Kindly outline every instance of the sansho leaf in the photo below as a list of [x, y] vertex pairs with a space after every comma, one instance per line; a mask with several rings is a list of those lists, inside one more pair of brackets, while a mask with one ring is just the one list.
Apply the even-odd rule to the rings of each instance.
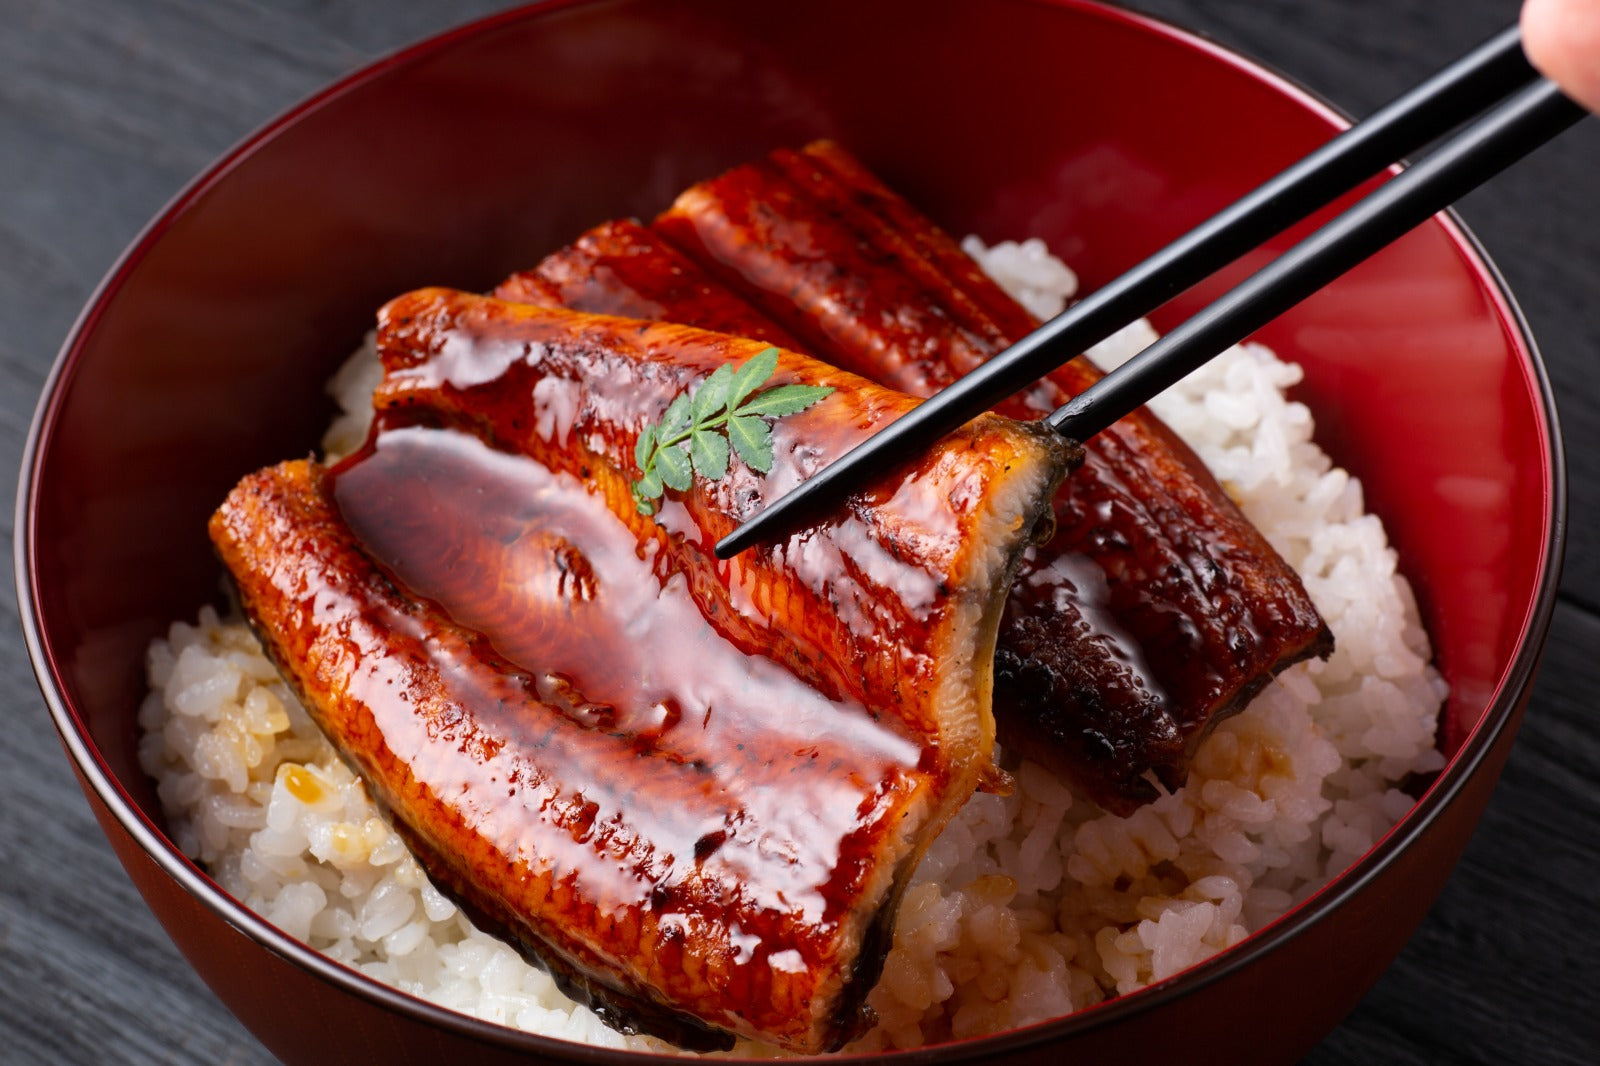
[[731, 411], [737, 408], [751, 393], [768, 379], [776, 369], [778, 358], [778, 348], [768, 347], [746, 361], [734, 375], [729, 392], [727, 407]]
[[806, 409], [833, 392], [831, 387], [789, 384], [771, 389], [761, 393], [740, 406], [734, 413], [742, 415], [782, 416], [797, 413]]
[[712, 417], [723, 410], [727, 402], [729, 388], [735, 375], [730, 364], [724, 364], [715, 371], [695, 390], [691, 403], [692, 418], [696, 426], [702, 425]]
[[659, 448], [656, 454], [656, 469], [662, 481], [667, 487], [677, 491], [688, 491], [692, 482], [691, 465], [687, 450], [681, 441], [672, 445]]
[[756, 472], [764, 474], [770, 471], [773, 459], [770, 427], [758, 417], [733, 415], [727, 422], [728, 439], [743, 462]]
[[664, 491], [664, 487], [658, 475], [653, 469], [640, 479], [632, 483], [631, 490], [637, 512], [646, 515], [654, 514], [657, 509], [656, 500], [660, 498]]
[[664, 490], [664, 485], [658, 473], [652, 470], [634, 484], [635, 494], [640, 497], [652, 499], [660, 497]]
[[655, 449], [657, 428], [652, 424], [646, 426], [637, 438], [635, 450], [635, 461], [638, 468], [644, 473], [652, 467], [652, 456]]
[[688, 491], [695, 473], [706, 480], [718, 480], [727, 474], [733, 452], [750, 468], [760, 474], [770, 473], [773, 463], [772, 430], [765, 420], [803, 411], [835, 390], [830, 387], [788, 384], [755, 395], [755, 390], [768, 380], [778, 367], [778, 349], [768, 346], [736, 369], [730, 363], [719, 367], [696, 388], [677, 395], [668, 405], [658, 423], [641, 430], [633, 453], [641, 475], [630, 487], [638, 511], [653, 515], [665, 490]]
[[690, 438], [690, 454], [695, 472], [708, 480], [718, 480], [727, 474], [729, 463], [729, 440], [711, 429], [697, 429]]
[[670, 402], [661, 419], [657, 435], [658, 442], [665, 443], [669, 438], [678, 437], [690, 427], [691, 409], [691, 401], [688, 393], [681, 393]]

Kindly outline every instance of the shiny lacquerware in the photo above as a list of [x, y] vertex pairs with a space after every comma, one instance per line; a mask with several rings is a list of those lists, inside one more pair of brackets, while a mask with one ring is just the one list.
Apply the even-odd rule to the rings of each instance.
[[[205, 983], [282, 1062], [666, 1064], [674, 1059], [574, 1044], [491, 1024], [408, 996], [317, 954], [217, 887], [165, 835], [159, 798], [137, 763], [135, 716], [148, 640], [218, 594], [219, 569], [203, 534], [207, 517], [244, 472], [312, 450], [331, 413], [318, 391], [391, 295], [434, 282], [483, 291], [604, 218], [656, 216], [687, 185], [787, 144], [834, 136], [952, 233], [1042, 238], [1095, 288], [1325, 140], [1342, 120], [1308, 94], [1232, 53], [1169, 26], [1085, 0], [989, 0], [929, 7], [925, 0], [816, 0], [803, 6], [727, 0], [557, 2], [468, 25], [363, 70], [271, 123], [209, 169], [156, 218], [107, 278], [68, 339], [41, 401], [21, 473], [16, 533], [20, 617], [47, 702], [94, 813], [138, 890]], [[1369, 509], [1382, 516], [1452, 689], [1444, 716], [1446, 767], [1391, 833], [1326, 889], [1244, 943], [1166, 982], [1062, 1019], [913, 1053], [919, 1064], [1206, 1059], [1271, 1065], [1300, 1060], [1378, 978], [1437, 896], [1482, 812], [1511, 746], [1550, 621], [1562, 553], [1565, 483], [1553, 402], [1535, 346], [1495, 269], [1453, 218], [1433, 221], [1265, 328], [1257, 338], [1306, 370], [1296, 395], [1317, 417], [1317, 441], [1362, 481]], [[1164, 308], [1155, 325], [1164, 329], [1217, 293], [1226, 280]], [[901, 1057], [845, 1054], [829, 1061], [865, 1065]]]
[[433, 877], [487, 927], [506, 935], [613, 1025], [701, 1049], [728, 1045], [736, 1033], [806, 1052], [838, 1048], [868, 1022], [861, 1003], [880, 971], [900, 889], [932, 836], [992, 770], [993, 725], [987, 702], [995, 626], [1011, 575], [1073, 452], [1041, 426], [986, 417], [836, 518], [744, 561], [717, 562], [710, 545], [755, 509], [911, 406], [912, 400], [795, 354], [782, 355], [775, 381], [833, 388], [833, 394], [775, 427], [773, 470], [764, 476], [741, 464], [642, 515], [629, 490], [638, 433], [718, 367], [752, 358], [764, 344], [682, 327], [550, 310], [445, 290], [425, 290], [393, 300], [380, 315], [378, 417], [366, 447], [329, 471], [301, 460], [248, 476], [212, 520], [212, 536], [264, 644], [330, 738], [387, 808]]

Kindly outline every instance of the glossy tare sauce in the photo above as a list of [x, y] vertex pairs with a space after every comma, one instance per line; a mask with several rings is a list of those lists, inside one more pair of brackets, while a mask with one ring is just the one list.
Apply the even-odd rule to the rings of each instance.
[[[495, 735], [495, 754], [467, 778], [451, 781], [463, 819], [482, 817], [473, 808], [503, 806], [507, 785], [517, 782], [519, 805], [567, 805], [584, 828], [625, 827], [633, 842], [611, 863], [592, 862], [584, 832], [540, 842], [544, 860], [572, 871], [582, 891], [626, 906], [643, 906], [674, 883], [669, 869], [679, 861], [715, 865], [722, 890], [741, 896], [754, 918], [734, 949], [736, 957], [768, 958], [782, 941], [761, 926], [761, 916], [793, 913], [810, 922], [836, 918], [853, 898], [852, 872], [869, 832], [898, 794], [911, 791], [923, 748], [892, 719], [878, 720], [856, 692], [830, 697], [758, 650], [745, 650], [708, 624], [672, 555], [656, 540], [641, 541], [582, 480], [527, 458], [490, 448], [474, 435], [450, 428], [410, 427], [381, 432], [372, 446], [332, 471], [333, 500], [363, 549], [406, 595], [428, 601], [455, 624], [484, 638], [512, 675], [522, 678], [543, 713], [475, 701], [479, 728]], [[450, 664], [452, 683], [471, 689], [476, 664]], [[781, 848], [793, 861], [762, 866], [763, 848]], [[419, 727], [403, 710], [392, 721], [402, 734]], [[566, 794], [550, 778], [559, 767]]]
[[[1298, 578], [1241, 513], [1186, 445], [1149, 412], [1141, 409], [1086, 444], [1084, 463], [1067, 479], [1055, 502], [1056, 536], [1030, 554], [1002, 625], [996, 661], [996, 708], [1003, 742], [1059, 771], [1106, 808], [1123, 814], [1159, 794], [1151, 775], [1169, 788], [1181, 783], [1194, 748], [1221, 716], [1239, 709], [1278, 669], [1309, 656], [1328, 653], [1332, 639]], [[662, 239], [698, 263], [714, 280], [756, 305], [819, 357], [915, 395], [928, 397], [1034, 330], [1038, 322], [983, 274], [956, 243], [836, 145], [821, 141], [799, 151], [781, 150], [689, 189], [651, 227]], [[1016, 419], [1038, 419], [1098, 379], [1099, 372], [1079, 358], [995, 409]]]
[[[495, 289], [500, 298], [601, 313], [664, 319], [742, 335], [788, 336], [780, 318], [808, 335], [807, 347], [880, 380], [926, 394], [954, 380], [957, 366], [971, 368], [1004, 337], [975, 300], [985, 297], [1010, 328], [1027, 328], [1026, 312], [988, 282], [964, 253], [926, 237], [928, 228], [910, 219], [879, 242], [909, 241], [900, 254], [866, 262], [853, 230], [834, 212], [804, 201], [768, 160], [742, 169], [762, 175], [748, 195], [695, 213], [695, 223], [711, 236], [692, 234], [672, 211], [651, 230], [627, 219], [604, 223]], [[1112, 493], [1102, 476], [1089, 491], [1059, 494], [1057, 532], [1048, 549], [1030, 549], [1004, 621], [998, 648], [997, 724], [1002, 745], [1054, 768], [1113, 810], [1155, 794], [1144, 774], [1157, 767], [1174, 779], [1185, 761], [1183, 738], [1141, 643], [1129, 634], [1111, 605], [1112, 583], [1099, 562], [1152, 538], [1151, 530], [1129, 539], [1120, 531], [1142, 528], [1137, 491]], [[707, 242], [735, 250], [758, 244], [764, 253], [733, 261], [755, 276], [739, 279], [762, 311], [667, 242], [674, 235], [704, 260]], [[1118, 568], [1123, 612], [1147, 586]], [[1026, 397], [1006, 401], [1006, 413], [1031, 420], [1041, 414]], [[976, 325], [960, 329], [942, 304], [961, 304]], [[1194, 642], [1194, 628], [1176, 613], [1171, 620], [1178, 639]], [[1204, 672], [1207, 663], [1192, 656], [1191, 676]], [[1093, 504], [1094, 525], [1084, 528], [1085, 504]], [[736, 184], [740, 171], [718, 180], [717, 186]]]
[[804, 350], [794, 336], [636, 222], [624, 219], [601, 223], [531, 269], [510, 276], [492, 294], [503, 300], [679, 323], [766, 342], [791, 350]]
[[668, 497], [656, 516], [639, 515], [629, 492], [635, 435], [675, 397], [728, 359], [745, 360], [763, 345], [684, 329], [538, 309], [437, 289], [392, 301], [380, 320], [386, 378], [375, 397], [379, 415], [367, 447], [326, 473], [311, 463], [286, 464], [245, 480], [213, 520], [213, 535], [251, 617], [324, 730], [369, 783], [436, 880], [490, 927], [509, 936], [612, 1022], [706, 1047], [735, 1032], [806, 1052], [836, 1047], [860, 1030], [898, 890], [924, 846], [991, 768], [986, 679], [1004, 588], [1068, 456], [1046, 433], [993, 418], [976, 423], [826, 524], [735, 562], [715, 561], [711, 544], [746, 515], [915, 401], [786, 352], [773, 379], [832, 386], [833, 396], [773, 426], [774, 471], [764, 478], [741, 466]]

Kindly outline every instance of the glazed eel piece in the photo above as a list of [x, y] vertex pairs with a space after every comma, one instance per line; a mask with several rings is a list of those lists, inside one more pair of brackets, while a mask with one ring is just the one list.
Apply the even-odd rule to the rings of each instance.
[[[1124, 814], [1155, 796], [1149, 772], [1169, 787], [1181, 783], [1190, 755], [1208, 727], [1246, 702], [1275, 671], [1309, 654], [1326, 654], [1330, 639], [1292, 572], [1256, 534], [1193, 455], [1146, 411], [1089, 448], [1091, 470], [1075, 473], [1056, 500], [1057, 534], [1048, 545], [1030, 550], [998, 636], [995, 708], [1000, 743], [1053, 768], [1106, 808]], [[791, 331], [809, 334], [805, 346], [835, 361], [926, 393], [1004, 345], [1007, 333], [1031, 329], [1034, 322], [940, 231], [856, 168], [846, 171], [852, 189], [868, 188], [885, 223], [864, 244], [843, 204], [833, 201], [825, 211], [793, 194], [770, 173], [742, 169], [685, 195], [651, 230], [627, 219], [604, 223], [496, 288], [497, 297], [596, 312], [659, 318], [790, 343]], [[740, 251], [740, 235], [755, 229], [762, 247], [766, 296], [730, 275], [715, 278], [663, 237], [674, 233], [691, 250], [697, 241], [674, 212], [696, 211], [701, 222], [713, 211], [723, 227], [717, 238]], [[1093, 369], [1079, 362], [1002, 410], [1034, 419], [1093, 378]], [[739, 220], [721, 203], [705, 210], [699, 200], [748, 177], [762, 195]], [[816, 145], [802, 154], [850, 167], [832, 146]], [[803, 242], [815, 258], [798, 268], [783, 254]], [[1242, 620], [1249, 626], [1234, 638], [1210, 631]]]
[[[1242, 708], [1279, 670], [1301, 659], [1329, 654], [1333, 640], [1296, 575], [1242, 514], [1189, 448], [1148, 411], [1140, 410], [1097, 437], [1055, 501], [1055, 537], [1029, 554], [1011, 597], [998, 642], [995, 703], [1002, 743], [1053, 768], [1110, 811], [1125, 814], [1159, 794], [1151, 776], [1167, 788], [1181, 784], [1197, 744], [1219, 719]], [[930, 396], [1034, 328], [1038, 322], [988, 278], [952, 239], [835, 144], [820, 141], [799, 151], [782, 150], [689, 189], [652, 226], [657, 237], [705, 269], [708, 283], [748, 301], [816, 356], [913, 395]], [[599, 284], [581, 293], [570, 281], [596, 263], [581, 241], [535, 271], [551, 279], [567, 275], [562, 297], [594, 309], [628, 310], [602, 300], [630, 290], [671, 303], [665, 291], [644, 288], [645, 273], [634, 263], [628, 285]], [[1100, 373], [1080, 358], [996, 409], [1017, 419], [1037, 419], [1097, 379]], [[687, 317], [726, 307], [702, 303], [672, 310]]]
[[498, 299], [632, 318], [666, 321], [757, 340], [791, 350], [803, 350], [800, 342], [789, 332], [635, 220], [621, 219], [601, 223], [531, 268], [508, 277], [492, 291]]
[[639, 432], [722, 364], [743, 364], [767, 345], [699, 330], [520, 305], [447, 290], [423, 290], [394, 299], [380, 314], [378, 416], [365, 448], [329, 469], [299, 460], [246, 477], [211, 520], [212, 537], [266, 646], [326, 733], [388, 811], [438, 885], [619, 1028], [651, 1032], [688, 1047], [724, 1047], [738, 1034], [806, 1053], [836, 1048], [862, 1030], [902, 888], [929, 840], [993, 768], [989, 685], [994, 635], [1011, 575], [1073, 452], [1036, 427], [986, 415], [828, 522], [735, 561], [716, 561], [711, 545], [749, 513], [916, 401], [789, 351], [766, 385], [802, 382], [836, 390], [813, 406], [772, 423], [773, 467], [765, 477], [735, 461], [724, 477], [668, 492], [653, 517], [641, 514], [631, 493]]

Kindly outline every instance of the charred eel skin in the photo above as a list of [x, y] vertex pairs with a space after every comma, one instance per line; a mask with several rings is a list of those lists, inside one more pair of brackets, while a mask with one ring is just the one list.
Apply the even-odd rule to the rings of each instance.
[[509, 277], [492, 292], [499, 299], [631, 318], [666, 321], [757, 340], [792, 350], [803, 350], [799, 340], [636, 221], [623, 219], [601, 223], [532, 268]]
[[[1153, 766], [1176, 778], [1185, 762], [1177, 731], [1143, 665], [1142, 652], [1102, 606], [1104, 577], [1081, 553], [1062, 553], [1024, 571], [1031, 587], [1014, 591], [998, 649], [997, 725], [1001, 744], [1046, 764], [1110, 808], [1124, 810], [1156, 794], [1142, 775]], [[600, 313], [655, 317], [723, 331], [753, 331], [768, 337], [790, 333], [667, 243], [663, 236], [628, 219], [599, 225], [530, 270], [512, 276], [494, 291], [503, 298]], [[889, 262], [878, 285], [850, 301], [848, 349], [811, 326], [802, 305], [810, 305], [802, 284], [788, 293], [797, 303], [774, 297], [765, 306], [811, 335], [807, 345], [849, 366], [868, 350], [881, 370], [907, 353], [949, 343], [976, 360], [977, 342], [967, 333], [945, 337], [945, 319], [902, 315], [894, 309], [923, 299], [917, 284]], [[786, 227], [768, 246], [780, 249], [800, 242], [823, 249], [822, 263], [859, 255], [847, 247], [856, 238], [834, 223], [803, 216], [807, 208], [780, 198], [770, 225]], [[893, 375], [929, 390], [948, 381], [918, 372]], [[976, 264], [955, 248], [952, 265], [977, 275]], [[774, 265], [766, 284], [781, 287], [786, 271]], [[831, 294], [851, 283], [827, 270]], [[887, 294], [882, 310], [870, 316], [864, 307]], [[791, 221], [806, 231], [797, 237], [786, 234]], [[994, 299], [1003, 309], [1010, 299], [998, 292]], [[671, 233], [670, 215], [656, 227]], [[1001, 334], [990, 328], [988, 342], [997, 344]]]
[[[1053, 768], [1107, 808], [1124, 814], [1156, 795], [1151, 772], [1168, 788], [1181, 783], [1192, 751], [1212, 724], [1246, 703], [1280, 668], [1331, 648], [1331, 640], [1296, 577], [1246, 521], [1189, 450], [1146, 411], [1091, 445], [1088, 468], [1075, 474], [1056, 501], [1057, 536], [1030, 554], [1012, 598], [998, 644], [996, 710], [1001, 743]], [[802, 333], [808, 349], [856, 370], [924, 393], [942, 386], [1036, 324], [947, 237], [835, 146], [822, 142], [799, 153], [782, 152], [690, 191], [650, 229], [628, 219], [603, 224], [496, 289], [502, 297], [597, 312], [659, 318], [770, 339]], [[1099, 375], [1079, 361], [1001, 409], [1018, 417], [1036, 418]], [[695, 255], [686, 257], [665, 238], [674, 237]]]
[[[999, 635], [995, 696], [1001, 741], [1059, 772], [1111, 812], [1126, 814], [1159, 794], [1153, 778], [1168, 789], [1181, 784], [1197, 744], [1219, 719], [1238, 710], [1279, 670], [1302, 659], [1329, 654], [1333, 640], [1297, 576], [1249, 522], [1188, 447], [1147, 410], [1140, 410], [1088, 443], [1085, 462], [1066, 481], [1054, 504], [1055, 537], [1028, 554]], [[800, 150], [781, 150], [687, 190], [651, 227], [658, 235], [790, 332], [814, 355], [914, 395], [928, 396], [1034, 329], [1036, 321], [980, 271], [953, 240], [835, 143], [819, 141]], [[1101, 376], [1080, 358], [996, 409], [1001, 414], [1027, 420], [1047, 413]]]
[[802, 356], [783, 351], [772, 384], [806, 382], [836, 389], [817, 405], [774, 423], [774, 468], [764, 477], [742, 466], [668, 496], [656, 516], [640, 515], [629, 492], [637, 433], [726, 361], [741, 363], [766, 345], [694, 329], [532, 307], [446, 290], [425, 290], [393, 300], [380, 315], [379, 348], [387, 368], [368, 445], [333, 468], [293, 461], [244, 478], [213, 518], [210, 532], [250, 619], [324, 731], [385, 805], [437, 883], [618, 1026], [705, 1048], [742, 1035], [802, 1052], [836, 1049], [862, 1030], [900, 892], [926, 845], [993, 767], [989, 695], [994, 636], [1013, 571], [1073, 454], [1034, 426], [986, 415], [827, 523], [734, 562], [716, 561], [710, 547], [746, 515], [916, 401]]

